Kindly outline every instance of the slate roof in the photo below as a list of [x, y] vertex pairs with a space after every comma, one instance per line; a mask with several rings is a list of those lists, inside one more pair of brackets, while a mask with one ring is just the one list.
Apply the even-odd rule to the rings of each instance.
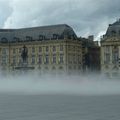
[[120, 19], [118, 20], [112, 24], [109, 24], [109, 26], [105, 35], [105, 36], [109, 36], [107, 37], [112, 36], [120, 36]]
[[73, 37], [77, 38], [77, 37], [75, 33], [71, 27], [65, 24], [62, 24], [58, 25], [45, 26], [37, 27], [28, 28], [14, 29], [0, 29], [0, 41], [4, 41], [6, 40], [12, 42], [12, 41], [15, 42], [17, 40], [22, 41], [26, 41], [31, 39], [32, 40], [40, 40], [40, 38], [41, 37], [42, 37], [41, 39], [48, 40], [55, 38], [58, 39], [64, 38], [65, 35], [69, 37]]

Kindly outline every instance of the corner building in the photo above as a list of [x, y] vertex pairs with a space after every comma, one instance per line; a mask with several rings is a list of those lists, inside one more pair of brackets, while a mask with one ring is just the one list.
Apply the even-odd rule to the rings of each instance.
[[37, 27], [30, 28], [14, 29], [1, 29], [0, 32], [0, 70], [9, 72], [16, 71], [21, 71], [18, 68], [22, 67], [23, 63], [22, 57], [21, 57], [23, 46], [27, 46], [26, 47], [28, 51], [27, 58], [27, 63], [26, 67], [30, 67], [34, 70], [38, 70], [41, 74], [46, 73], [52, 72], [55, 73], [66, 73], [70, 74], [76, 72], [74, 73], [78, 73], [81, 72], [82, 66], [82, 50], [81, 41], [77, 39], [77, 37], [75, 33], [71, 27], [65, 24], [59, 24], [61, 25], [56, 25]]
[[113, 78], [115, 77], [120, 78], [120, 20], [119, 20], [114, 23], [109, 25], [109, 26], [106, 33], [101, 40], [101, 72], [107, 76], [109, 77], [113, 77]]

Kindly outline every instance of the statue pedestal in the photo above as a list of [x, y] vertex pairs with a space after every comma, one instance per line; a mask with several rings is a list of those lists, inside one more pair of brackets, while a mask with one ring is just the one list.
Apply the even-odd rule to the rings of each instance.
[[27, 71], [25, 72], [30, 71], [35, 69], [35, 68], [31, 66], [27, 65], [29, 64], [25, 62], [20, 65], [21, 66], [15, 67], [15, 70], [20, 71]]

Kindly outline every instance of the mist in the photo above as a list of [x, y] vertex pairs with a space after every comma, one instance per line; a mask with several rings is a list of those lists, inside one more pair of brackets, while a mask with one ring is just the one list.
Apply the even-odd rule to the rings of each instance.
[[0, 93], [13, 94], [26, 94], [33, 95], [50, 94], [54, 94], [73, 95], [109, 95], [120, 94], [120, 81], [116, 80], [111, 80], [106, 78], [99, 75], [91, 74], [93, 75], [68, 75], [70, 76], [64, 75], [39, 75], [35, 73], [29, 73], [31, 74], [13, 75], [8, 75], [6, 76], [0, 75]]

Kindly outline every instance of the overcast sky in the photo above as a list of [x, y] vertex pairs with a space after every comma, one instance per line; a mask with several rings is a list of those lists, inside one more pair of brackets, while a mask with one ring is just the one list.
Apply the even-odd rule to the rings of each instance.
[[0, 28], [17, 28], [26, 27], [39, 26], [55, 24], [62, 24], [64, 23], [70, 25], [74, 30], [77, 34], [79, 36], [83, 36], [87, 37], [89, 35], [94, 34], [96, 37], [96, 39], [103, 34], [104, 34], [108, 26], [108, 24], [112, 23], [117, 20], [120, 16], [120, 0], [0, 0]]

